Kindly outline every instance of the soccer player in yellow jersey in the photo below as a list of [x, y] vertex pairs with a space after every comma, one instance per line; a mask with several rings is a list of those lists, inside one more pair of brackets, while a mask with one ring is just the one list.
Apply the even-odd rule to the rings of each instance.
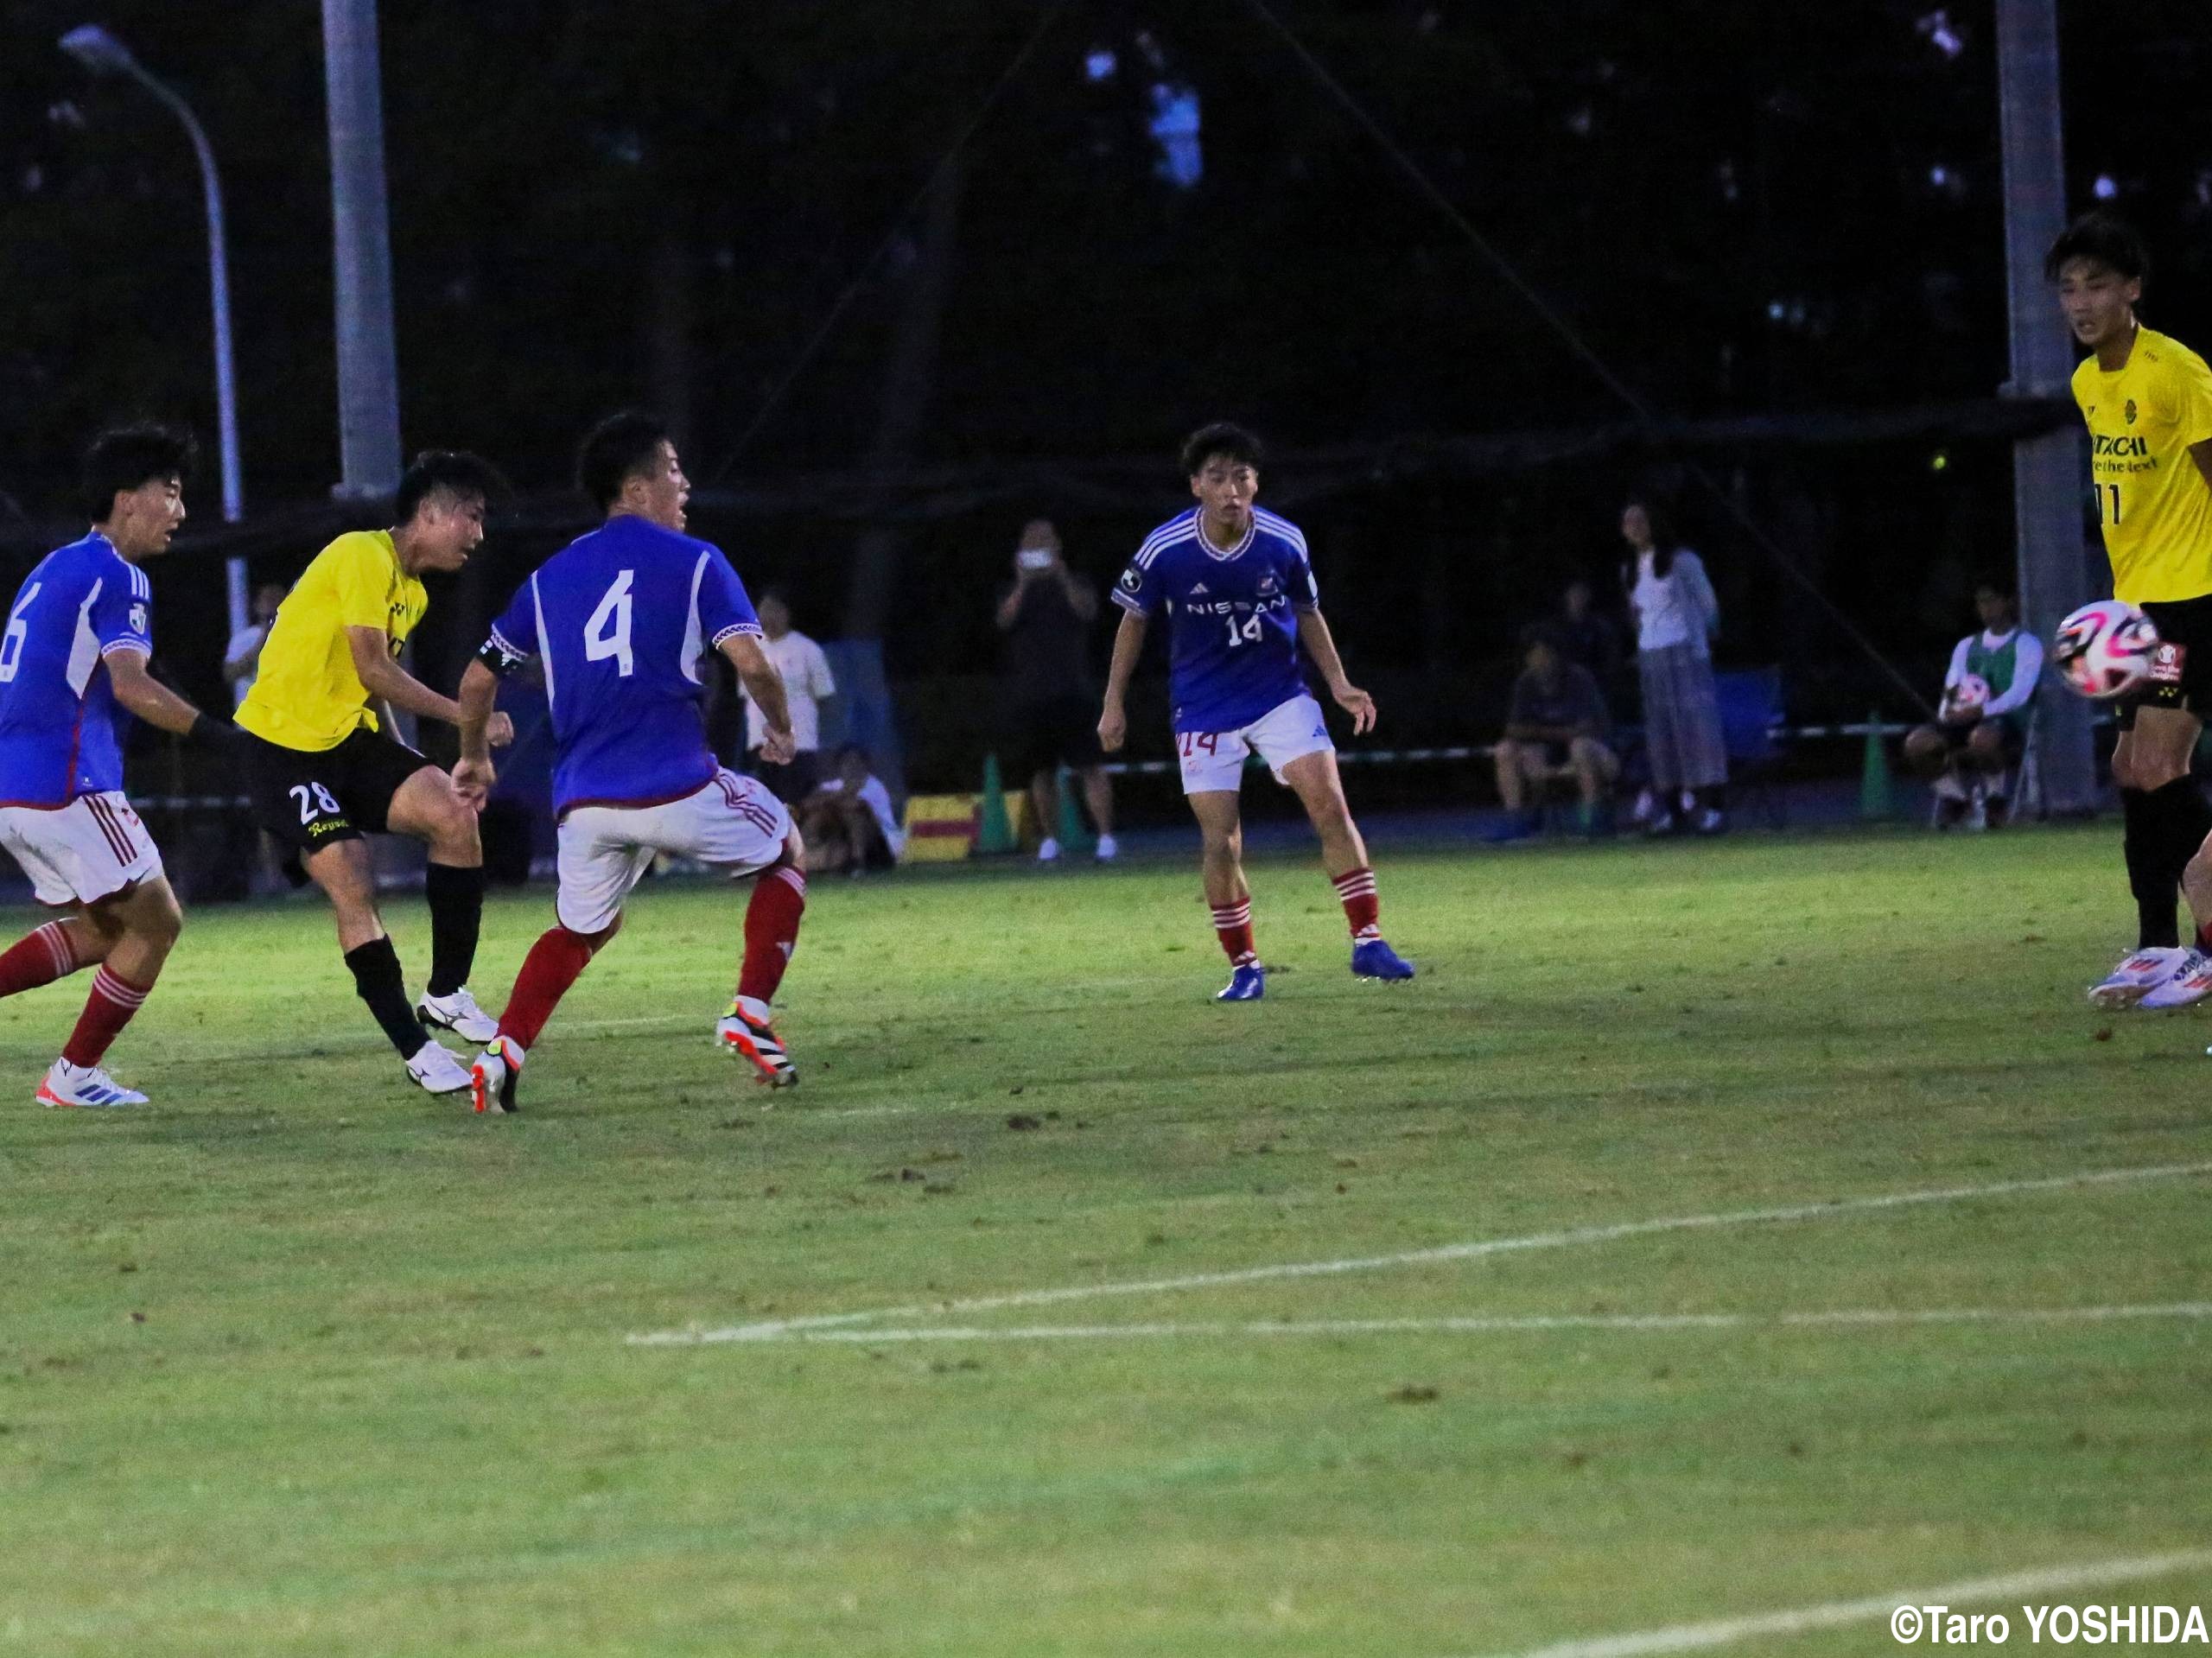
[[[2112, 772], [2123, 799], [2125, 862], [2139, 910], [2139, 947], [2088, 994], [2099, 1006], [2181, 1006], [2212, 993], [2212, 962], [2179, 943], [2175, 898], [2184, 871], [2212, 831], [2212, 810], [2190, 776], [2190, 759], [2212, 701], [2212, 371], [2195, 351], [2139, 323], [2136, 314], [2149, 264], [2141, 240], [2129, 226], [2107, 214], [2091, 213], [2074, 222], [2053, 245], [2044, 264], [2075, 340], [2089, 349], [2071, 382], [2091, 438], [2093, 486], [2117, 597], [2143, 608], [2161, 638], [2147, 688], [2121, 704]], [[2183, 981], [2202, 981], [2191, 995]]]
[[[431, 1037], [425, 1023], [452, 1030], [472, 1042], [487, 1040], [498, 1029], [465, 988], [478, 939], [484, 880], [477, 817], [482, 801], [392, 733], [391, 709], [458, 724], [458, 704], [414, 678], [396, 659], [429, 606], [422, 573], [459, 570], [482, 538], [485, 511], [505, 485], [489, 464], [467, 453], [429, 451], [416, 458], [396, 492], [394, 529], [342, 535], [319, 553], [279, 607], [261, 654], [258, 676], [238, 714], [259, 826], [300, 854], [306, 872], [332, 899], [340, 946], [359, 994], [420, 1086], [435, 1094], [468, 1089], [469, 1071]], [[424, 1001], [410, 1007], [398, 958], [378, 917], [367, 832], [408, 834], [429, 844], [426, 891], [432, 925], [432, 960]], [[493, 715], [491, 741], [511, 740], [512, 722]]]

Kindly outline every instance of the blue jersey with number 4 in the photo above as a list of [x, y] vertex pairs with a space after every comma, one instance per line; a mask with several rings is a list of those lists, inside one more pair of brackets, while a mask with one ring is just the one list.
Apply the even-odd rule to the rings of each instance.
[[534, 656], [541, 662], [558, 751], [554, 779], [556, 813], [583, 804], [644, 805], [679, 798], [706, 785], [718, 772], [701, 715], [702, 656], [734, 635], [762, 632], [753, 607], [732, 565], [715, 546], [625, 514], [571, 543], [526, 580], [492, 629], [492, 645], [512, 663]]
[[95, 533], [49, 554], [29, 575], [15, 597], [0, 643], [0, 805], [62, 806], [77, 796], [119, 790], [123, 782], [121, 729], [127, 715], [117, 703], [104, 659], [119, 651], [150, 656], [150, 587], [146, 574], [122, 557], [105, 537]]
[[1170, 618], [1170, 689], [1175, 733], [1217, 733], [1243, 729], [1306, 690], [1298, 656], [1296, 611], [1319, 608], [1318, 589], [1301, 531], [1278, 516], [1255, 509], [1245, 536], [1234, 549], [1217, 549], [1200, 528], [1201, 509], [1192, 509], [1152, 532], [1122, 575], [1111, 597], [1124, 608], [1149, 618], [1165, 608]]

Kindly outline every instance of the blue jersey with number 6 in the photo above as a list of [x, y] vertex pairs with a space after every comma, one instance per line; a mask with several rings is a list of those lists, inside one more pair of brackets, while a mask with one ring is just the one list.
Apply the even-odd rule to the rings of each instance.
[[1166, 608], [1171, 620], [1170, 689], [1175, 733], [1217, 733], [1243, 729], [1306, 689], [1299, 663], [1295, 611], [1318, 609], [1319, 595], [1304, 537], [1295, 526], [1271, 512], [1255, 510], [1243, 540], [1228, 550], [1214, 548], [1199, 524], [1202, 509], [1192, 509], [1152, 532], [1122, 575], [1111, 597], [1125, 608], [1148, 618]]
[[79, 795], [120, 790], [123, 781], [121, 727], [127, 715], [116, 702], [105, 659], [120, 651], [150, 656], [150, 586], [144, 572], [122, 557], [105, 537], [96, 532], [51, 553], [30, 573], [14, 599], [0, 642], [0, 804], [60, 807]]
[[718, 772], [701, 715], [702, 657], [734, 634], [761, 634], [755, 611], [729, 561], [714, 546], [625, 513], [570, 544], [526, 580], [492, 629], [492, 645], [512, 662], [534, 657], [541, 662], [558, 751], [554, 779], [556, 813], [583, 804], [645, 805], [680, 798], [705, 785]]

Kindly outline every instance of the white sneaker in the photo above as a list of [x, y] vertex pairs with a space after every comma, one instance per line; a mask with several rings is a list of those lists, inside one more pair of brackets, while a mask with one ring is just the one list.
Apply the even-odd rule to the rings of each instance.
[[1039, 848], [1037, 861], [1041, 863], [1049, 863], [1057, 861], [1060, 855], [1061, 848], [1057, 838], [1048, 836], [1043, 841]]
[[2212, 957], [2201, 950], [2189, 949], [2173, 975], [2145, 993], [2136, 1004], [2139, 1008], [2151, 1011], [2173, 1010], [2191, 1006], [2212, 995]]
[[2133, 1006], [2150, 991], [2164, 983], [2180, 969], [2190, 952], [2179, 947], [2152, 947], [2135, 951], [2123, 959], [2110, 975], [2087, 992], [2090, 1001], [2100, 1007], [2121, 1008]]
[[79, 1067], [58, 1058], [42, 1081], [35, 1096], [39, 1102], [49, 1108], [124, 1108], [149, 1103], [147, 1095], [118, 1085], [98, 1066]]
[[518, 1110], [516, 1093], [526, 1052], [520, 1045], [506, 1037], [496, 1037], [476, 1058], [470, 1069], [472, 1102], [478, 1114], [512, 1114]]
[[1097, 861], [1109, 862], [1115, 860], [1118, 853], [1118, 845], [1115, 837], [1110, 833], [1098, 836], [1094, 854]]
[[416, 1010], [427, 1025], [450, 1031], [469, 1042], [487, 1043], [499, 1032], [498, 1022], [480, 1008], [465, 986], [442, 998], [426, 994]]
[[472, 1085], [471, 1073], [447, 1050], [435, 1041], [428, 1042], [405, 1064], [410, 1077], [433, 1096], [468, 1090]]

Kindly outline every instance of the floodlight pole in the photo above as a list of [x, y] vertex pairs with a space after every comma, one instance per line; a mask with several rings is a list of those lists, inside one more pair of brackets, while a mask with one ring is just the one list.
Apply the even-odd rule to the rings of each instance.
[[[60, 48], [94, 73], [119, 73], [136, 82], [175, 115], [186, 130], [194, 149], [202, 181], [208, 238], [218, 419], [222, 517], [226, 524], [241, 520], [243, 509], [233, 344], [223, 199], [213, 151], [202, 125], [181, 95], [144, 68], [120, 40], [96, 26], [85, 25], [61, 37]], [[226, 564], [228, 615], [233, 633], [248, 625], [246, 562], [234, 556]]]
[[[2056, 0], [1997, 0], [1995, 14], [2007, 254], [2011, 378], [2002, 394], [2012, 397], [2066, 397], [2075, 362], [2042, 268], [2044, 257], [2066, 223]], [[2021, 623], [2049, 645], [2063, 617], [2090, 597], [2081, 493], [2086, 473], [2081, 425], [2072, 422], [2052, 432], [2014, 444], [2014, 490]], [[2088, 704], [2060, 691], [2038, 698], [2037, 746], [2044, 809], [2053, 815], [2086, 814], [2095, 808], [2095, 788]]]
[[336, 340], [341, 453], [341, 481], [334, 493], [346, 498], [374, 498], [392, 494], [401, 476], [401, 449], [376, 0], [322, 0], [334, 224]]

